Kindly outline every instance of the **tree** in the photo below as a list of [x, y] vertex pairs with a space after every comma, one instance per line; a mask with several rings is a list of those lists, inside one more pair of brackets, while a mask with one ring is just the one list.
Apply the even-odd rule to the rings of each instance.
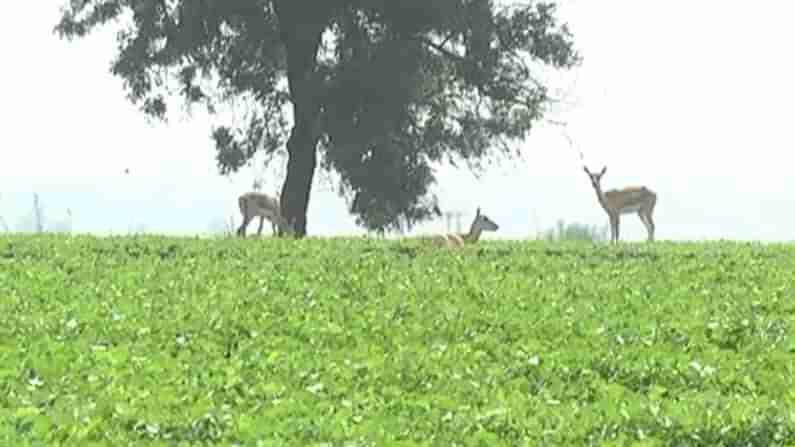
[[32, 208], [28, 214], [19, 219], [17, 226], [19, 232], [28, 232], [43, 233], [45, 228], [45, 216], [44, 207], [41, 201], [40, 201], [38, 193], [33, 193], [33, 203]]
[[34, 217], [35, 227], [37, 233], [41, 233], [44, 232], [44, 211], [43, 207], [40, 202], [38, 193], [34, 193], [34, 203], [32, 212]]
[[513, 154], [510, 144], [526, 137], [534, 123], [542, 119], [552, 99], [543, 78], [546, 70], [570, 69], [580, 62], [567, 26], [557, 21], [555, 3], [527, 0], [498, 8], [493, 0], [162, 0], [71, 0], [54, 30], [62, 38], [83, 37], [101, 25], [122, 20], [125, 29], [117, 36], [120, 50], [110, 70], [123, 79], [129, 98], [149, 116], [166, 119], [170, 80], [177, 80], [178, 92], [188, 104], [201, 103], [212, 113], [221, 105], [241, 98], [253, 107], [245, 126], [216, 126], [213, 131], [220, 174], [234, 173], [258, 153], [273, 154], [285, 148], [288, 166], [281, 194], [282, 212], [300, 235], [306, 234], [306, 213], [316, 168], [337, 174], [339, 189], [359, 223], [370, 229], [404, 229], [439, 213], [431, 188], [436, 180], [432, 165], [439, 162], [462, 163], [476, 170], [490, 157]]

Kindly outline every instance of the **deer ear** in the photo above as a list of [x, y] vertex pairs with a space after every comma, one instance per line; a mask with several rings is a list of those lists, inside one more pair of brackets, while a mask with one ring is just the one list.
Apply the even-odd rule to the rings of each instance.
[[601, 170], [600, 176], [605, 174], [607, 168], [605, 167], [607, 166], [603, 167], [602, 172]]
[[587, 167], [585, 166], [583, 166], [583, 169], [585, 173], [589, 175], [591, 174]]
[[476, 216], [479, 216], [481, 214], [481, 210], [479, 206], [476, 211]]

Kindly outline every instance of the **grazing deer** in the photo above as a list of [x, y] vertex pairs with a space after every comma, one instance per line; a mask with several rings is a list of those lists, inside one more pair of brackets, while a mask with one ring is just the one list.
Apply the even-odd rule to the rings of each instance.
[[648, 241], [654, 241], [655, 224], [652, 217], [658, 194], [644, 186], [634, 186], [616, 190], [602, 191], [600, 180], [606, 171], [606, 166], [598, 173], [591, 173], [586, 166], [582, 167], [589, 177], [594, 188], [599, 202], [608, 215], [611, 229], [611, 243], [617, 243], [619, 239], [619, 221], [620, 215], [636, 212], [647, 230], [648, 236]]
[[243, 217], [243, 222], [237, 230], [237, 235], [245, 238], [246, 232], [246, 228], [254, 217], [260, 217], [260, 221], [257, 234], [261, 236], [264, 220], [267, 218], [271, 223], [273, 234], [277, 234], [279, 228], [284, 232], [290, 233], [291, 226], [282, 216], [278, 199], [271, 197], [265, 193], [257, 192], [247, 192], [239, 197], [238, 202], [241, 213]]
[[473, 243], [478, 242], [483, 231], [497, 231], [500, 227], [487, 216], [481, 213], [479, 206], [476, 211], [476, 215], [471, 225], [468, 233], [455, 233], [433, 236], [432, 239], [435, 244], [450, 247], [461, 247], [468, 243]]

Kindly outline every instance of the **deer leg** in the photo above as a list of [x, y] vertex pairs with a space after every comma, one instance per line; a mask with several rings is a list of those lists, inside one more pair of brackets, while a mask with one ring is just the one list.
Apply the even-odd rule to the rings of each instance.
[[620, 224], [619, 215], [614, 215], [616, 216], [611, 216], [611, 220], [612, 234], [611, 242], [613, 242], [617, 244], [619, 241], [620, 235], [619, 230], [620, 232]]
[[647, 231], [648, 236], [650, 241], [652, 237], [652, 230], [644, 210], [639, 210], [637, 214]]
[[243, 215], [243, 221], [237, 231], [237, 235], [243, 237], [247, 236], [246, 235], [246, 228], [250, 222], [251, 219], [247, 216]]
[[285, 227], [285, 221], [279, 214], [275, 213], [269, 216], [269, 220], [271, 224], [272, 231], [272, 235], [280, 237], [284, 235], [285, 230], [284, 225]]
[[261, 234], [263, 227], [265, 217], [264, 216], [260, 216], [260, 221], [257, 233], [258, 236], [261, 236]]
[[657, 200], [656, 194], [654, 194], [646, 213], [646, 217], [650, 225], [651, 230], [650, 233], [650, 241], [654, 241], [654, 236], [656, 228], [654, 222], [653, 215]]
[[618, 239], [618, 218], [611, 214], [609, 215], [610, 219], [610, 243], [615, 243]]
[[652, 212], [650, 209], [646, 214], [645, 219], [646, 219], [648, 223], [649, 241], [654, 241], [655, 225], [653, 219]]

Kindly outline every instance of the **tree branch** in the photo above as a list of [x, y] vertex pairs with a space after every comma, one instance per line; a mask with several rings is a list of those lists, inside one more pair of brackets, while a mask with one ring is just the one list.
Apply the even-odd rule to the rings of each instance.
[[447, 39], [440, 44], [435, 43], [429, 39], [423, 37], [419, 37], [414, 39], [424, 44], [444, 55], [459, 62], [465, 62], [466, 58], [451, 51], [445, 48], [443, 44], [447, 42]]

